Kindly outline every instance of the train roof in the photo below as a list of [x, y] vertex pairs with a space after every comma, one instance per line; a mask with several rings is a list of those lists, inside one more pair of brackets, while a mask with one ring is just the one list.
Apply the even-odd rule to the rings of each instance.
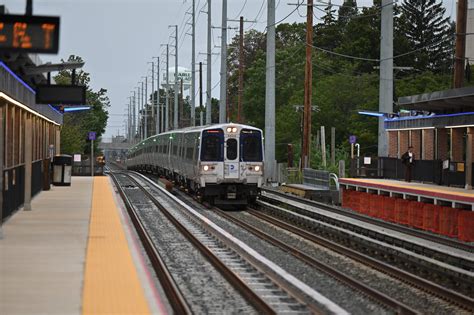
[[261, 129], [248, 125], [241, 124], [229, 122], [230, 123], [214, 124], [200, 126], [196, 126], [172, 130], [148, 137], [148, 138], [141, 141], [129, 149], [129, 152], [132, 152], [141, 145], [143, 145], [148, 142], [159, 136], [169, 134], [195, 132], [204, 131], [202, 130], [220, 128], [224, 129], [228, 126], [238, 126], [242, 128], [262, 131]]

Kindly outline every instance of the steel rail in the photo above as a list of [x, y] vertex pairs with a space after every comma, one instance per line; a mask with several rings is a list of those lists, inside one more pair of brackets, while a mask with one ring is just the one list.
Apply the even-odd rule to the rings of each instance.
[[396, 311], [401, 314], [418, 314], [418, 312], [409, 307], [374, 289], [362, 283], [351, 277], [346, 275], [338, 270], [320, 262], [299, 250], [282, 242], [281, 241], [243, 221], [238, 219], [223, 211], [216, 209], [215, 211], [228, 220], [256, 235], [260, 238], [277, 247], [289, 253], [298, 259], [338, 280], [348, 286], [359, 291], [378, 302]]
[[161, 284], [174, 312], [177, 314], [193, 314], [181, 292], [175, 283], [165, 263], [161, 258], [145, 228], [138, 216], [135, 210], [118, 180], [115, 173], [111, 172], [110, 174], [125, 205], [130, 217], [139, 236], [143, 246], [151, 262], [153, 268]]
[[410, 285], [421, 289], [447, 301], [453, 303], [466, 310], [474, 313], [474, 300], [466, 296], [462, 295], [399, 269], [368, 256], [341, 245], [329, 241], [323, 238], [311, 233], [268, 215], [255, 210], [250, 210], [247, 212], [259, 218], [283, 229], [291, 232], [305, 239], [327, 248], [333, 251], [360, 262], [370, 267]]
[[203, 256], [207, 258], [222, 275], [260, 312], [264, 314], [276, 314], [274, 310], [260, 297], [245, 284], [242, 279], [231, 270], [209, 249], [203, 244], [185, 227], [148, 191], [135, 179], [131, 176], [127, 174], [132, 181], [144, 192], [153, 204], [159, 208], [162, 212], [189, 241], [200, 251]]
[[[394, 224], [376, 219], [350, 211], [344, 210], [337, 207], [328, 205], [311, 200], [307, 200], [299, 197], [290, 195], [282, 192], [276, 191], [274, 189], [262, 188], [263, 191], [267, 193], [283, 197], [287, 199], [297, 201], [301, 203], [349, 217], [365, 222], [413, 236], [421, 238], [441, 244], [460, 249], [469, 252], [474, 253], [474, 246], [470, 244], [461, 242], [446, 238], [440, 237], [434, 234], [415, 230], [404, 226]], [[266, 198], [275, 200], [267, 196], [260, 196], [264, 199]]]

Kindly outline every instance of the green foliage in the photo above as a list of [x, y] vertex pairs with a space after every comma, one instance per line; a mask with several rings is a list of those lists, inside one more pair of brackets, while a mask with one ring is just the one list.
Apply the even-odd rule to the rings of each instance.
[[[350, 148], [347, 138], [351, 135], [356, 135], [362, 155], [377, 155], [378, 119], [357, 114], [359, 110], [378, 110], [379, 98], [379, 76], [378, 63], [373, 61], [380, 58], [380, 24], [381, 0], [376, 0], [373, 7], [358, 9], [356, 0], [344, 2], [337, 12], [330, 3], [323, 9], [325, 13], [320, 23], [314, 26], [314, 45], [335, 53], [353, 56], [358, 58], [346, 58], [316, 49], [313, 50], [313, 86], [312, 104], [318, 107], [312, 114], [312, 137], [316, 138], [321, 126], [325, 126], [327, 136], [332, 127], [336, 128], [337, 160], [345, 158], [347, 165]], [[302, 126], [302, 112], [297, 110], [304, 102], [305, 35], [306, 31], [305, 23], [281, 24], [276, 27], [276, 157], [279, 162], [285, 162], [287, 158], [287, 144], [294, 144], [295, 162], [298, 161], [301, 148]], [[253, 30], [244, 34], [244, 82], [243, 111], [246, 123], [264, 129], [265, 119], [266, 47], [264, 33]], [[394, 101], [400, 96], [411, 95], [450, 88], [450, 77], [445, 66], [451, 62], [451, 56], [444, 54], [439, 54], [435, 45], [425, 49], [420, 49], [419, 53], [427, 53], [430, 60], [425, 68], [418, 67], [413, 71], [396, 71], [394, 83]], [[394, 56], [420, 48], [415, 37], [406, 36], [405, 31], [414, 18], [403, 6], [417, 2], [407, 0], [400, 6], [395, 6]], [[229, 79], [228, 90], [232, 121], [236, 119], [238, 96], [239, 37], [235, 36], [229, 49], [228, 58]], [[434, 16], [426, 16], [426, 21], [438, 21], [437, 25], [416, 24], [417, 28], [433, 31], [437, 27], [439, 31], [434, 31], [437, 36], [448, 36], [452, 26], [438, 15], [443, 12], [433, 0], [421, 2], [430, 3]], [[415, 53], [397, 57], [394, 61], [397, 66], [411, 66], [417, 62], [419, 56]], [[316, 150], [316, 141], [312, 142], [311, 166], [321, 169], [321, 151]], [[437, 40], [433, 36], [425, 45]], [[327, 166], [334, 172], [338, 166]], [[442, 51], [449, 46], [440, 46]], [[433, 61], [439, 59], [439, 64]]]
[[[100, 140], [101, 135], [105, 132], [108, 116], [107, 108], [110, 104], [107, 94], [107, 90], [101, 89], [97, 91], [93, 91], [89, 86], [90, 78], [89, 73], [79, 69], [76, 73], [76, 84], [86, 86], [86, 104], [91, 106], [91, 110], [78, 112], [65, 113], [63, 117], [63, 125], [61, 131], [61, 152], [70, 154], [77, 153], [85, 154], [90, 153], [90, 144], [87, 140], [88, 131], [96, 131], [97, 140]], [[62, 70], [54, 78], [57, 84], [71, 84], [71, 71], [67, 70]], [[71, 55], [68, 60], [82, 62], [82, 57]], [[97, 152], [98, 141], [95, 141], [95, 152]]]

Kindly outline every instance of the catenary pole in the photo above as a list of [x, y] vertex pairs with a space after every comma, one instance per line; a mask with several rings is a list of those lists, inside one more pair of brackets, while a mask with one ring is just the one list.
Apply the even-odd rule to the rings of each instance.
[[166, 44], [166, 74], [167, 72], [166, 79], [166, 94], [165, 115], [165, 131], [168, 131], [169, 129], [169, 44]]
[[148, 84], [147, 80], [148, 78], [149, 77], [145, 76], [145, 83], [144, 102], [144, 139], [148, 138], [148, 110], [147, 106], [148, 102], [148, 92], [147, 87], [148, 89]]
[[[244, 37], [243, 22], [243, 16], [240, 17], [239, 44], [239, 74], [238, 79], [239, 83], [238, 90], [238, 101], [237, 116], [237, 120], [239, 123], [243, 123], [242, 113], [243, 101], [243, 79], [244, 65], [243, 67], [244, 59], [244, 51], [243, 53], [244, 46], [243, 35]], [[267, 29], [267, 36], [271, 36], [269, 32]], [[269, 39], [267, 39], [267, 50], [268, 48], [268, 43]], [[267, 57], [268, 59], [268, 54]]]
[[267, 5], [267, 38], [266, 71], [265, 107], [265, 179], [270, 181], [274, 180], [275, 146], [275, 0], [268, 0]]
[[313, 0], [308, 0], [307, 3], [306, 40], [306, 51], [305, 72], [304, 95], [303, 131], [302, 166], [305, 168], [310, 167], [310, 158], [311, 136], [311, 123], [312, 119], [311, 115], [312, 91], [312, 54], [313, 32]]
[[174, 84], [174, 111], [173, 115], [174, 119], [173, 124], [174, 129], [178, 129], [179, 128], [178, 119], [179, 112], [178, 111], [178, 94], [179, 96], [178, 85], [178, 25], [174, 25], [175, 29], [175, 63]]
[[[393, 0], [382, 0], [381, 23], [380, 57], [379, 95], [379, 112], [384, 113], [389, 113], [393, 112]], [[384, 117], [379, 117], [378, 134], [378, 156], [384, 157], [388, 155], [387, 135], [385, 130], [384, 121]]]
[[199, 62], [199, 97], [200, 115], [200, 126], [203, 126], [203, 97], [202, 93], [203, 89], [202, 68], [202, 62]]
[[196, 63], [195, 56], [195, 0], [193, 0], [192, 3], [192, 59], [191, 63], [192, 71], [191, 77], [192, 75], [191, 82], [191, 115], [191, 126], [195, 126], [195, 72], [195, 61]]
[[[154, 108], [156, 105], [155, 126], [155, 134], [159, 134], [160, 132], [160, 91], [159, 87], [160, 75], [160, 57], [153, 57], [153, 58], [157, 59], [156, 80], [156, 97], [154, 93], [153, 92], [154, 98]], [[153, 73], [154, 69], [152, 69]], [[152, 86], [154, 83], [153, 81]]]
[[227, 62], [226, 64], [227, 56], [227, 0], [223, 0], [222, 5], [222, 14], [221, 37], [221, 60], [220, 83], [220, 91], [219, 114], [219, 123], [225, 123], [227, 117], [226, 113], [227, 75]]
[[211, 77], [211, 63], [212, 65], [211, 56], [211, 0], [207, 0], [208, 4], [208, 8], [207, 12], [208, 16], [207, 23], [207, 68], [206, 99], [206, 124], [208, 125], [212, 123], [212, 118], [211, 114], [212, 110], [211, 97], [211, 86], [212, 82]]

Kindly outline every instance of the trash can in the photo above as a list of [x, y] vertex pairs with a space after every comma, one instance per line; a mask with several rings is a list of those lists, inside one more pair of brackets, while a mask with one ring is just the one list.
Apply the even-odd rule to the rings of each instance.
[[58, 186], [71, 186], [72, 161], [72, 155], [58, 155], [53, 158], [53, 185]]

